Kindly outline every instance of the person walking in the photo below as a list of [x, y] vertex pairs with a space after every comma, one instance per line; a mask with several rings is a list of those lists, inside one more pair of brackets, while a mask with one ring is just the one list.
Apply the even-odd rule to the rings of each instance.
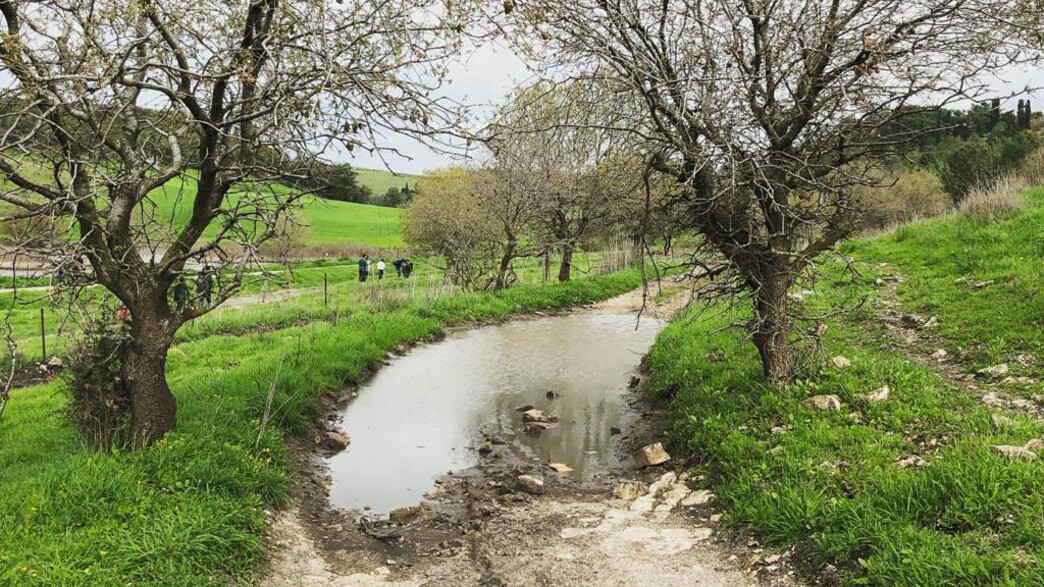
[[378, 259], [377, 266], [377, 277], [379, 281], [383, 279], [384, 272], [386, 267], [385, 263], [382, 259]]
[[190, 296], [189, 288], [185, 281], [184, 277], [179, 277], [177, 282], [173, 289], [173, 297], [177, 312], [182, 313], [187, 307]]
[[401, 266], [402, 272], [402, 276], [408, 279], [413, 270], [413, 266], [411, 262], [407, 259], [403, 259], [402, 268]]
[[398, 277], [402, 277], [402, 268], [403, 259], [397, 259], [392, 263], [396, 271]]
[[211, 266], [205, 265], [202, 271], [197, 277], [197, 289], [199, 302], [201, 306], [205, 305], [209, 306], [212, 301], [212, 291], [214, 283]]
[[360, 258], [358, 262], [359, 272], [359, 282], [366, 282], [369, 270], [369, 260], [367, 254], [363, 254]]

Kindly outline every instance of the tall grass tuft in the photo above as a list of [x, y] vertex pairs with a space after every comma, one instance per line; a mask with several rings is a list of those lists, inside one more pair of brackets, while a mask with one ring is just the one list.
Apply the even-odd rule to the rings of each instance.
[[962, 201], [959, 208], [960, 213], [973, 220], [987, 223], [1006, 218], [1026, 209], [1028, 203], [1021, 193], [1032, 186], [1021, 174], [1014, 173], [1002, 177], [991, 184], [974, 188]]

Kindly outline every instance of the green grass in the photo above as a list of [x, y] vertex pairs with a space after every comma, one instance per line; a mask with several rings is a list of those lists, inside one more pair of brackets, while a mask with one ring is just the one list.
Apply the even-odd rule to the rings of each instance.
[[[726, 507], [725, 522], [758, 533], [770, 549], [797, 548], [798, 558], [814, 573], [832, 564], [840, 571], [844, 585], [908, 586], [1032, 586], [1044, 584], [1044, 463], [1007, 460], [988, 447], [997, 444], [1021, 444], [1044, 435], [1044, 425], [1026, 416], [1012, 413], [1013, 422], [999, 427], [992, 419], [993, 411], [965, 392], [954, 388], [931, 369], [911, 362], [898, 352], [877, 319], [873, 305], [880, 301], [873, 280], [883, 272], [905, 274], [900, 297], [909, 307], [942, 317], [939, 335], [972, 349], [969, 367], [1013, 353], [1040, 349], [1039, 302], [1028, 289], [1039, 283], [1041, 196], [1031, 195], [1035, 209], [996, 225], [975, 225], [957, 216], [908, 226], [891, 236], [846, 247], [860, 262], [861, 279], [843, 280], [837, 267], [827, 268], [811, 310], [848, 305], [866, 294], [871, 305], [834, 320], [823, 341], [826, 356], [841, 354], [852, 360], [850, 368], [824, 367], [812, 371], [782, 390], [765, 386], [756, 353], [743, 333], [730, 329], [714, 332], [747, 316], [742, 310], [679, 319], [663, 331], [649, 354], [654, 394], [672, 394], [670, 436], [677, 450], [690, 457]], [[841, 412], [819, 412], [802, 407], [801, 400], [815, 394], [837, 394], [842, 404]], [[962, 276], [999, 280], [997, 285], [974, 293], [956, 279]], [[892, 389], [890, 399], [874, 404], [859, 397], [886, 384]], [[926, 461], [924, 468], [900, 468], [895, 460], [916, 454]], [[712, 350], [724, 356], [722, 362], [704, 360]]]
[[[429, 302], [423, 293], [382, 301], [385, 289], [371, 288], [364, 293], [375, 298], [362, 310], [341, 315], [336, 324], [326, 321], [239, 336], [205, 334], [184, 339], [169, 352], [168, 378], [179, 403], [178, 429], [150, 448], [134, 452], [95, 453], [81, 448], [60, 411], [66, 403], [58, 383], [16, 390], [0, 425], [0, 586], [224, 585], [249, 580], [264, 557], [261, 538], [266, 528], [264, 510], [284, 506], [289, 498], [291, 470], [283, 442], [285, 435], [305, 432], [319, 415], [320, 396], [357, 379], [397, 344], [437, 335], [444, 325], [600, 300], [636, 287], [639, 279], [635, 270], [562, 284], [521, 286], [503, 292], [446, 296]], [[266, 391], [274, 380], [276, 389], [272, 420], [264, 431], [260, 431]]]
[[357, 181], [361, 185], [369, 188], [374, 196], [383, 196], [390, 188], [395, 187], [401, 189], [408, 184], [411, 189], [415, 189], [418, 180], [420, 176], [409, 174], [395, 173], [385, 170], [378, 170], [353, 167], [353, 169], [357, 174]]

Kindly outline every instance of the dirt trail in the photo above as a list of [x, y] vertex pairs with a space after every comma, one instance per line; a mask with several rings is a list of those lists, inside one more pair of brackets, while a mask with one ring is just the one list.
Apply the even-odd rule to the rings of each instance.
[[[879, 313], [880, 319], [889, 332], [892, 344], [901, 349], [910, 360], [933, 369], [955, 387], [977, 397], [985, 404], [994, 408], [1024, 413], [1044, 422], [1044, 395], [1034, 395], [1029, 399], [1021, 398], [1003, 388], [1007, 387], [1032, 385], [1038, 382], [1027, 378], [978, 377], [973, 374], [965, 373], [954, 357], [953, 350], [946, 351], [946, 342], [933, 333], [937, 318], [901, 312], [897, 294], [897, 286], [905, 279], [890, 268], [881, 267], [892, 272], [884, 277], [881, 284], [882, 303]], [[1026, 356], [1014, 357], [1015, 362], [1035, 362], [1037, 358]]]
[[[441, 541], [411, 549], [406, 537], [360, 542], [358, 529], [352, 521], [307, 510], [301, 503], [273, 517], [269, 544], [272, 562], [261, 587], [359, 587], [382, 586], [482, 587], [605, 586], [663, 587], [699, 586], [742, 587], [795, 584], [786, 564], [770, 564], [748, 546], [723, 544], [715, 539], [718, 522], [713, 494], [662, 466], [644, 470], [631, 470], [623, 479], [645, 481], [648, 487], [627, 499], [614, 498], [608, 491], [585, 491], [555, 479], [553, 473], [543, 474], [550, 487], [544, 496], [511, 490], [513, 476], [463, 479], [462, 507], [473, 515], [460, 521], [459, 530]], [[641, 289], [593, 306], [592, 312], [635, 313], [642, 305]], [[674, 284], [674, 295], [665, 295], [663, 304], [647, 306], [648, 315], [667, 320], [689, 300], [683, 288]]]

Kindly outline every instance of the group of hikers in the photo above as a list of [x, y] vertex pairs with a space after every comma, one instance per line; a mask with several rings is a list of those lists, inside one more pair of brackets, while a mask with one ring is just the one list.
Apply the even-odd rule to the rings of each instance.
[[[386, 265], [384, 260], [379, 257], [375, 263], [371, 261], [368, 254], [363, 254], [359, 259], [358, 263], [359, 269], [359, 282], [366, 282], [371, 270], [371, 265], [375, 265], [378, 280], [382, 280], [384, 275]], [[409, 278], [413, 270], [413, 264], [407, 259], [403, 258], [397, 260], [392, 263], [399, 277]]]
[[[209, 306], [212, 302], [212, 296], [215, 283], [215, 271], [209, 265], [205, 265], [195, 279], [196, 289], [195, 304], [200, 307]], [[188, 308], [193, 299], [189, 286], [184, 277], [179, 277], [172, 290], [176, 311], [180, 313]]]

